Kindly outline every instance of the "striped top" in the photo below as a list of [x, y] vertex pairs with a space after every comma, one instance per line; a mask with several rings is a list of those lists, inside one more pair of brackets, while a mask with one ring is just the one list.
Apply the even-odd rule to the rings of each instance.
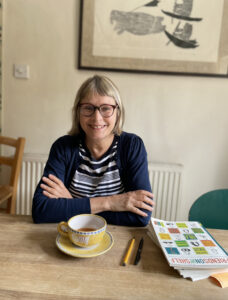
[[108, 150], [101, 158], [97, 160], [93, 158], [87, 148], [80, 142], [79, 151], [80, 163], [78, 168], [75, 173], [70, 185], [69, 190], [73, 198], [106, 196], [123, 193], [124, 189], [119, 173], [118, 167], [116, 163], [117, 151], [118, 139], [115, 135], [115, 137], [112, 144]]

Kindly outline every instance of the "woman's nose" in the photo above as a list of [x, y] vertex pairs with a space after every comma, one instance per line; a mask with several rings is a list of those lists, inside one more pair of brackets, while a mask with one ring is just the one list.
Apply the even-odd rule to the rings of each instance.
[[93, 115], [94, 119], [103, 119], [103, 118], [99, 110], [97, 109], [96, 108]]

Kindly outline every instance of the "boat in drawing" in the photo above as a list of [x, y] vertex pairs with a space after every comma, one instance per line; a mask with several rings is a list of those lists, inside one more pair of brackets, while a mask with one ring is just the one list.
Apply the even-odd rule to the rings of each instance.
[[187, 21], [200, 21], [203, 19], [198, 17], [193, 17], [191, 16], [193, 4], [193, 0], [176, 0], [174, 4], [173, 11], [174, 12], [165, 11], [167, 10], [162, 10], [163, 13], [173, 18], [174, 18]]
[[169, 39], [172, 42], [177, 46], [183, 48], [195, 48], [199, 46], [196, 40], [195, 39], [191, 39], [192, 31], [193, 28], [191, 24], [186, 22], [182, 28], [180, 21], [179, 23], [175, 30], [173, 34], [170, 33], [166, 30], [164, 30], [164, 31], [166, 35]]

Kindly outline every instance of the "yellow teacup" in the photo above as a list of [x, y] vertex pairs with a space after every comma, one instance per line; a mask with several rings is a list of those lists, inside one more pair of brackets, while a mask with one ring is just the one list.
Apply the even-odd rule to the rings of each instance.
[[106, 220], [99, 216], [91, 214], [80, 214], [82, 215], [77, 215], [69, 219], [68, 222], [60, 222], [57, 228], [58, 232], [62, 235], [69, 238], [73, 244], [82, 247], [89, 247], [97, 244], [101, 242], [105, 233], [107, 225]]

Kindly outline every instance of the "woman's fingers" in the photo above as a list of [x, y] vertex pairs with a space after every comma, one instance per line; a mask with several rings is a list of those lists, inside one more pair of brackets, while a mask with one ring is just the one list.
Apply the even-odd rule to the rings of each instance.
[[58, 183], [56, 179], [58, 178], [53, 175], [49, 175], [49, 179], [48, 177], [42, 177], [43, 182], [45, 182], [45, 184], [41, 184], [41, 188], [44, 190], [43, 194], [50, 198], [58, 198], [59, 196], [59, 190], [60, 188]]
[[62, 186], [63, 186], [63, 183], [59, 178], [52, 174], [49, 174], [48, 176], [51, 181], [56, 183], [57, 185]]
[[42, 181], [46, 183], [45, 184], [49, 185], [48, 186], [53, 188], [56, 187], [56, 183], [47, 177], [42, 177]]
[[135, 206], [141, 209], [145, 209], [149, 211], [153, 211], [153, 207], [151, 205], [147, 205], [145, 202], [141, 201], [137, 201], [134, 203], [134, 207]]
[[144, 217], [147, 217], [147, 213], [146, 213], [138, 208], [136, 207], [132, 207], [131, 212], [132, 210], [132, 212]]
[[150, 192], [143, 190], [138, 190], [137, 192], [143, 193], [145, 195], [152, 199], [154, 198], [154, 194]]
[[57, 196], [57, 191], [53, 188], [47, 185], [43, 184], [39, 185], [41, 186], [41, 188], [49, 194], [54, 195], [52, 196]]
[[141, 190], [136, 191], [137, 193], [137, 200], [148, 204], [152, 206], [156, 205], [155, 204], [154, 200], [153, 202], [154, 195], [151, 193], [147, 191]]
[[129, 198], [128, 199], [128, 204], [127, 202], [128, 210], [129, 210], [139, 215], [144, 216], [148, 216], [146, 215], [148, 214], [141, 210], [143, 209], [149, 211], [153, 211], [153, 207], [155, 204], [155, 203], [152, 199], [154, 195], [151, 193], [147, 191], [142, 190], [138, 190], [136, 191], [127, 193]]
[[45, 184], [41, 183], [43, 184], [40, 185], [43, 190], [43, 194], [48, 197], [51, 198], [72, 198], [72, 196], [61, 180], [55, 176], [51, 174], [49, 174], [48, 177], [42, 177], [42, 179]]
[[42, 177], [42, 180], [47, 184], [52, 187], [54, 187], [58, 186], [62, 187], [63, 185], [62, 181], [55, 176], [51, 174], [49, 174], [48, 177]]
[[56, 198], [56, 196], [44, 190], [43, 193], [43, 194], [49, 198]]
[[145, 197], [141, 200], [140, 198], [138, 201], [146, 203], [150, 205], [150, 206], [154, 206], [155, 204], [155, 203], [151, 198]]

